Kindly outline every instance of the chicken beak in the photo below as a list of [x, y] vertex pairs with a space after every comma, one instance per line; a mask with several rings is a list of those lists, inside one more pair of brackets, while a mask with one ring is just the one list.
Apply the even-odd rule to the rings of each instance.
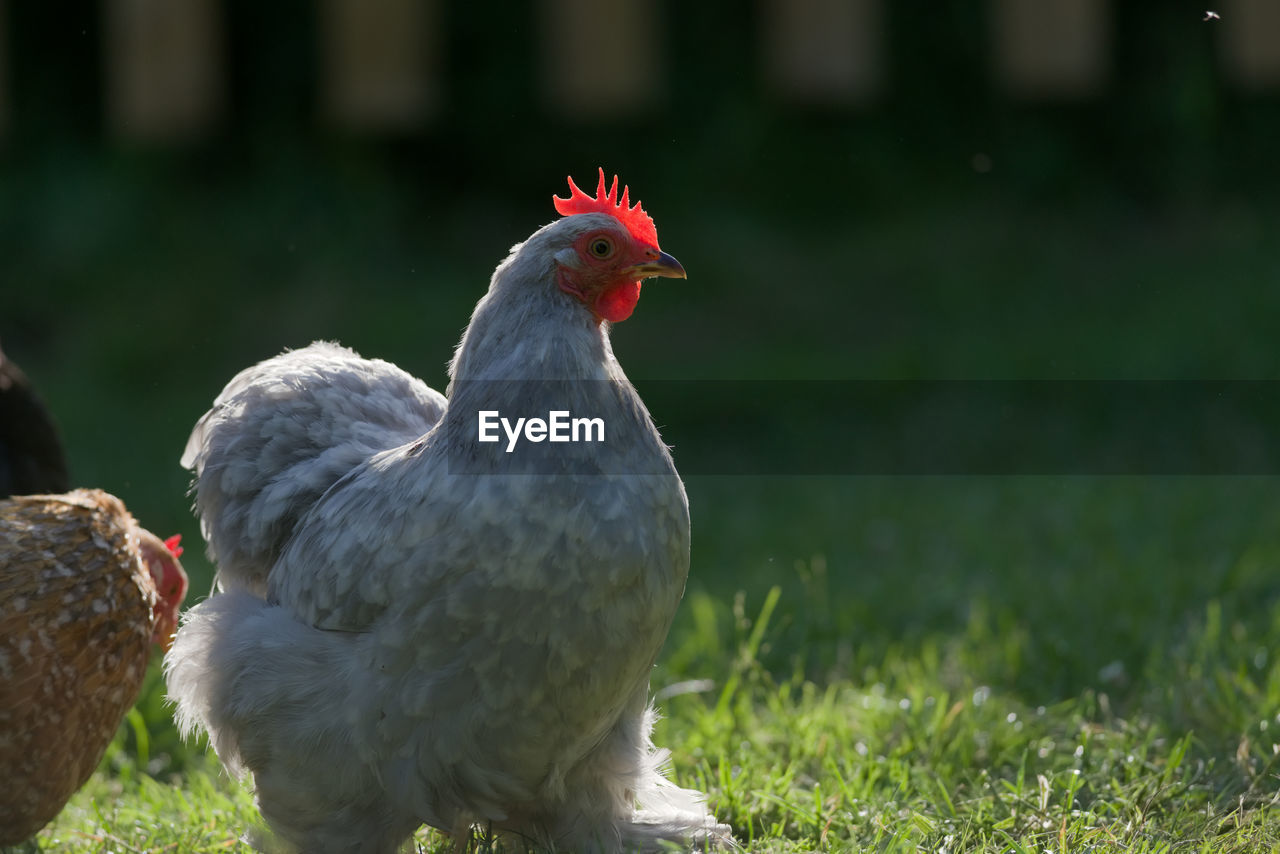
[[655, 248], [646, 250], [646, 262], [628, 267], [626, 273], [635, 279], [654, 277], [676, 278], [683, 279], [687, 278], [685, 270], [678, 260], [669, 254]]
[[156, 633], [157, 636], [152, 640], [160, 647], [162, 655], [167, 655], [173, 644], [176, 634], [176, 625], [171, 625], [169, 620], [165, 620], [162, 627], [158, 623]]

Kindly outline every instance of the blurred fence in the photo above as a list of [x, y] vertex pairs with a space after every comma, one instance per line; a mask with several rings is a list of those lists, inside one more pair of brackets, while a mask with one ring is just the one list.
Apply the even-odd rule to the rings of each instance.
[[[223, 0], [103, 0], [101, 57], [106, 124], [112, 134], [125, 139], [164, 140], [199, 137], [218, 125], [226, 110], [229, 66]], [[450, 87], [443, 58], [449, 41], [447, 8], [440, 0], [316, 0], [319, 71], [317, 106], [329, 125], [371, 134], [428, 129]], [[656, 0], [540, 0], [535, 7], [537, 47], [530, 70], [549, 110], [586, 120], [622, 114], [660, 102], [665, 85], [662, 7]], [[893, 10], [885, 0], [758, 0], [755, 50], [762, 83], [779, 101], [854, 110], [875, 102], [888, 87], [886, 18]], [[1112, 0], [986, 0], [990, 77], [1009, 98], [1028, 100], [1088, 100], [1107, 91], [1112, 70]], [[1215, 28], [1222, 74], [1234, 86], [1246, 90], [1280, 89], [1280, 3], [1275, 0], [1224, 0], [1197, 23]], [[0, 134], [11, 124], [7, 52], [18, 33], [5, 23], [7, 0], [0, 0]]]

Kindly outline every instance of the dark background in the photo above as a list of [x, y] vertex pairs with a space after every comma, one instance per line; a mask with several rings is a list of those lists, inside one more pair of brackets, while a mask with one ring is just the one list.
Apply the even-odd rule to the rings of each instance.
[[[634, 317], [614, 330], [615, 351], [635, 380], [734, 380], [735, 393], [770, 395], [782, 384], [813, 380], [1275, 380], [1278, 369], [1280, 83], [1231, 72], [1232, 4], [1208, 21], [1202, 2], [1105, 3], [1105, 54], [1097, 80], [1070, 92], [1022, 92], [999, 71], [994, 2], [901, 0], [881, 5], [877, 80], [865, 96], [829, 97], [779, 88], [765, 56], [774, 31], [769, 4], [654, 2], [609, 35], [610, 57], [653, 56], [661, 71], [636, 103], [568, 108], [547, 92], [547, 3], [437, 4], [435, 98], [423, 116], [393, 129], [352, 127], [325, 118], [322, 3], [230, 1], [218, 5], [219, 96], [209, 122], [172, 136], [134, 133], [111, 113], [110, 2], [4, 3], [7, 110], [0, 163], [0, 342], [39, 386], [63, 428], [75, 483], [117, 492], [149, 528], [199, 541], [178, 459], [191, 426], [234, 372], [284, 349], [327, 337], [396, 363], [443, 389], [447, 358], [505, 251], [555, 215], [549, 201], [571, 175], [588, 186], [598, 165], [621, 175], [656, 220], [663, 247], [683, 261], [690, 279], [649, 283]], [[904, 488], [743, 478], [734, 486], [692, 478], [696, 577], [726, 594], [822, 553], [833, 579], [856, 576], [885, 539], [876, 515], [893, 506], [925, 528], [938, 492], [915, 480]], [[936, 610], [859, 607], [859, 622], [965, 624], [952, 605], [970, 597], [938, 593]], [[980, 575], [955, 541], [920, 540], [921, 564]], [[815, 445], [849, 441], [836, 407], [805, 435]], [[991, 504], [985, 486], [952, 481], [952, 510]], [[772, 472], [768, 441], [754, 442], [761, 466], [735, 458], [733, 472]], [[195, 594], [207, 589], [209, 569], [188, 549]], [[1103, 648], [1065, 676], [1064, 689], [1111, 654]], [[893, 601], [905, 557], [878, 581]], [[735, 425], [699, 414], [697, 425], [729, 436]], [[681, 411], [654, 410], [659, 424], [685, 425]], [[1275, 496], [1254, 482], [1250, 508]], [[1150, 627], [1134, 617], [1134, 638]]]

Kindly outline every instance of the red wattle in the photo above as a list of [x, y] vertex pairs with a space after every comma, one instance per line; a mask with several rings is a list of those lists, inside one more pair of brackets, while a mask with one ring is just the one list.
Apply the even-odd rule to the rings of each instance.
[[602, 292], [595, 306], [595, 313], [605, 320], [614, 323], [626, 320], [633, 312], [639, 298], [641, 287], [641, 281], [625, 281], [607, 288]]

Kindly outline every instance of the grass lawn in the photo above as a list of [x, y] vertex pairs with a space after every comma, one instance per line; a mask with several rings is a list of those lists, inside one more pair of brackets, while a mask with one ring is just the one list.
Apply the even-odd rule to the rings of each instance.
[[[693, 578], [652, 683], [664, 713], [657, 741], [672, 750], [676, 778], [708, 792], [713, 809], [750, 851], [1280, 852], [1280, 477], [1249, 477], [769, 477], [697, 475], [688, 479], [694, 524]], [[618, 328], [614, 346], [633, 377], [811, 378], [1270, 378], [1277, 375], [1274, 318], [1280, 306], [1273, 215], [1237, 208], [1144, 220], [1101, 208], [1055, 218], [1000, 204], [876, 222], [827, 221], [794, 226], [731, 213], [704, 227], [692, 213], [661, 218], [665, 245], [695, 276], [681, 292], [648, 290], [634, 320]], [[89, 187], [63, 206], [17, 191], [10, 224], [68, 215], [70, 223], [1, 241], [13, 275], [33, 283], [18, 308], [33, 326], [47, 319], [57, 331], [46, 352], [31, 333], [25, 365], [61, 417], [78, 482], [117, 491], [152, 530], [186, 532], [195, 598], [209, 588], [176, 459], [189, 426], [231, 373], [256, 359], [318, 337], [337, 337], [440, 383], [443, 364], [500, 250], [529, 230], [523, 213], [432, 231], [412, 215], [386, 206], [379, 186], [352, 199], [340, 185], [315, 188], [318, 198], [260, 205], [251, 184], [206, 190], [202, 205], [164, 208], [162, 189], [95, 173], [64, 178]], [[241, 849], [240, 834], [256, 821], [251, 799], [200, 748], [177, 741], [156, 673], [93, 780], [36, 840], [40, 850], [79, 852], [222, 852]], [[343, 226], [327, 209], [367, 202], [368, 224], [329, 244]], [[432, 292], [419, 272], [434, 259], [443, 280], [476, 284]], [[164, 240], [118, 214], [146, 208]], [[417, 837], [423, 851], [448, 851], [449, 842], [425, 829]], [[778, 270], [791, 271], [810, 288], [777, 288]], [[112, 276], [111, 289], [72, 288], [96, 275]], [[105, 235], [76, 228], [76, 214], [104, 223]], [[104, 407], [132, 417], [103, 420]]]
[[[1280, 851], [1280, 604], [1274, 579], [1280, 556], [1280, 482], [1259, 478], [1034, 478], [693, 480], [690, 487], [699, 529], [695, 578], [653, 682], [665, 713], [659, 743], [672, 747], [677, 778], [708, 791], [716, 812], [751, 851]], [[39, 841], [49, 851], [227, 851], [255, 817], [249, 796], [199, 757], [176, 776], [140, 774], [136, 737], [127, 726], [116, 753]], [[427, 851], [448, 851], [448, 842], [424, 830], [418, 840]], [[161, 688], [153, 681], [144, 708]]]

